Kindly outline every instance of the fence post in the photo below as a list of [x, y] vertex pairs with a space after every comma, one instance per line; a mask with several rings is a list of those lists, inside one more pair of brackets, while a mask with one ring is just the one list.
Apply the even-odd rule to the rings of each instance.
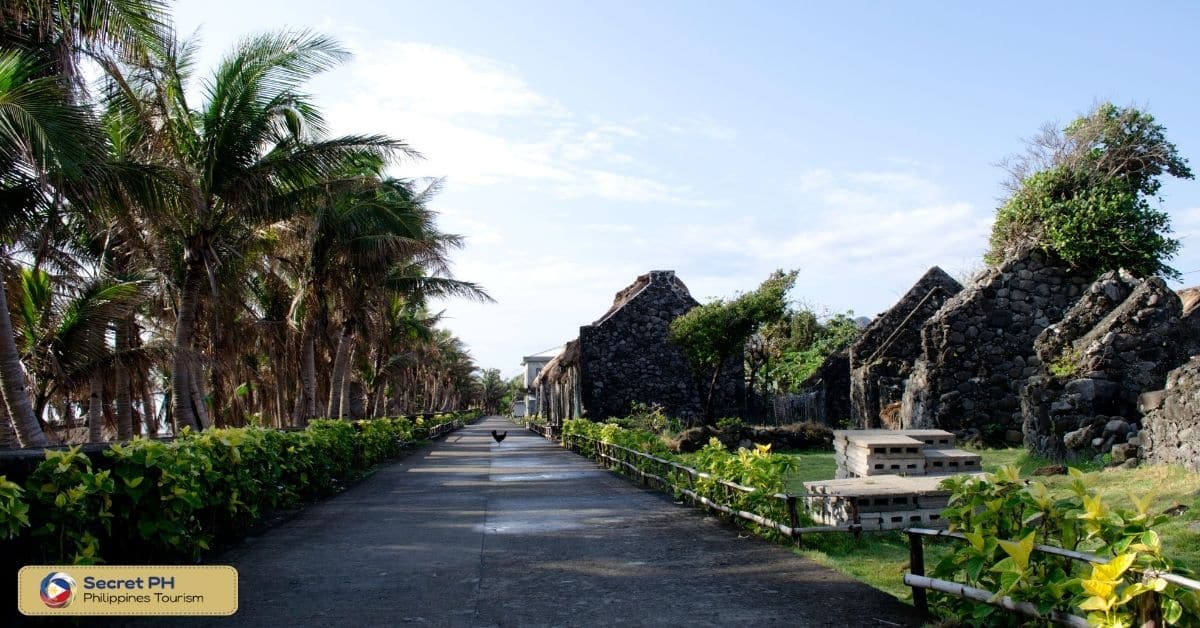
[[[1141, 628], [1161, 628], [1166, 625], [1163, 616], [1161, 606], [1161, 599], [1158, 593], [1152, 590], [1137, 597], [1137, 612], [1135, 625]], [[1143, 581], [1149, 580], [1149, 578], [1144, 576]]]
[[799, 524], [799, 519], [797, 507], [797, 501], [796, 496], [787, 493], [786, 498], [786, 503], [789, 519], [789, 524], [792, 529], [792, 539], [795, 544], [799, 545], [801, 541], [801, 536], [797, 531]]
[[858, 502], [858, 498], [854, 496], [848, 497], [848, 504], [851, 510], [851, 527], [855, 540], [861, 540], [862, 532], [862, 528]]
[[[910, 548], [910, 573], [914, 575], [921, 576], [925, 576], [925, 569], [923, 551], [923, 540], [922, 536], [910, 531], [908, 533]], [[924, 615], [928, 615], [928, 603], [925, 589], [913, 585], [913, 599], [914, 605], [919, 612]]]

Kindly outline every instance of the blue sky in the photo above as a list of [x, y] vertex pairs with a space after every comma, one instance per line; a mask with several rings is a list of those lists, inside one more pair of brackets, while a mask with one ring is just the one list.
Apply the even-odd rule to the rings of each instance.
[[[775, 268], [800, 268], [795, 297], [815, 307], [872, 316], [888, 307], [932, 264], [959, 275], [978, 268], [1005, 174], [995, 165], [1047, 121], [1066, 122], [1101, 100], [1145, 106], [1168, 128], [1168, 135], [1200, 171], [1200, 88], [1194, 76], [1200, 3], [1160, 2], [1145, 6], [1114, 2], [879, 3], [545, 2], [344, 2], [208, 0], [178, 2], [174, 15], [182, 32], [200, 28], [207, 67], [245, 33], [304, 26], [336, 36], [357, 55], [310, 86], [337, 132], [384, 132], [411, 142], [427, 159], [395, 166], [394, 175], [446, 177], [445, 190], [435, 201], [444, 229], [468, 236], [468, 247], [456, 255], [456, 274], [488, 287], [499, 304], [444, 303], [450, 326], [469, 344], [479, 363], [515, 375], [521, 357], [562, 343], [606, 310], [615, 292], [649, 269], [675, 269], [699, 300], [752, 288]], [[1200, 284], [1200, 183], [1171, 181], [1163, 187], [1163, 201], [1185, 246], [1173, 265], [1187, 274], [1181, 285]]]

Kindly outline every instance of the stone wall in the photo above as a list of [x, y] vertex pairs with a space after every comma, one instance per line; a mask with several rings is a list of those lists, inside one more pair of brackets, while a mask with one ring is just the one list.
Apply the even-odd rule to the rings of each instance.
[[[1097, 279], [1062, 321], [1045, 329], [1035, 343], [1035, 349], [1043, 364], [1040, 375], [1030, 379], [1022, 394], [1025, 442], [1032, 452], [1056, 459], [1073, 459], [1111, 452], [1116, 446], [1132, 441], [1136, 444], [1139, 427], [1138, 397], [1144, 392], [1161, 389], [1169, 372], [1193, 355], [1197, 335], [1183, 315], [1181, 299], [1159, 278], [1137, 279], [1123, 272], [1109, 272]], [[1123, 447], [1114, 456], [1126, 460], [1135, 446]]]
[[1143, 459], [1154, 464], [1179, 464], [1193, 471], [1200, 471], [1200, 358], [1193, 358], [1184, 365], [1168, 373], [1165, 390], [1145, 395], [1142, 402], [1144, 428], [1137, 439]]
[[1028, 378], [1039, 373], [1041, 363], [1033, 348], [1036, 337], [1048, 326], [1062, 319], [1090, 282], [1047, 254], [1029, 250], [985, 271], [979, 278], [945, 303], [942, 308], [921, 327], [922, 355], [913, 365], [901, 405], [900, 422], [904, 428], [938, 428], [982, 436], [987, 442], [1022, 442], [1020, 392]]
[[580, 352], [578, 339], [567, 343], [562, 352], [548, 363], [535, 378], [532, 386], [537, 396], [540, 415], [549, 420], [551, 425], [561, 425], [565, 419], [579, 418], [583, 412], [580, 396]]
[[[839, 425], [850, 417], [850, 364], [848, 352], [844, 350], [830, 354], [818, 369], [797, 387], [800, 393], [787, 396], [789, 408], [787, 415], [790, 419], [829, 425]], [[776, 419], [780, 419], [778, 404], [776, 404]]]
[[[617, 294], [612, 308], [594, 324], [580, 327], [580, 360], [579, 370], [581, 405], [586, 416], [594, 420], [626, 416], [633, 402], [660, 404], [667, 415], [689, 421], [702, 420], [708, 383], [694, 373], [682, 352], [669, 339], [669, 326], [672, 320], [698, 305], [673, 271], [651, 271]], [[741, 416], [744, 396], [743, 363], [737, 360], [725, 369], [719, 378], [713, 405], [713, 417]]]
[[853, 426], [862, 428], [895, 427], [881, 425], [881, 414], [888, 406], [901, 400], [905, 383], [914, 362], [921, 354], [921, 329], [924, 323], [938, 311], [949, 298], [961, 291], [962, 286], [937, 266], [927, 271], [898, 302], [871, 322], [849, 350], [849, 415]]

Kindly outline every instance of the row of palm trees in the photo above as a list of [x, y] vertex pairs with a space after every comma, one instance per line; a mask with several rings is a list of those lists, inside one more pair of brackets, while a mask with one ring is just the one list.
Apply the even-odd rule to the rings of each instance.
[[397, 179], [388, 174], [389, 165], [420, 157], [409, 145], [384, 135], [330, 135], [319, 108], [303, 90], [306, 81], [346, 59], [346, 51], [330, 38], [302, 30], [250, 36], [227, 54], [212, 74], [196, 82], [193, 45], [174, 36], [165, 4], [158, 0], [10, 0], [0, 5], [0, 383], [0, 446], [46, 446], [49, 429], [86, 424], [90, 440], [105, 439], [105, 424], [121, 439], [173, 429], [245, 424], [304, 425], [309, 419], [447, 410], [469, 403], [477, 390], [471, 356], [428, 307], [430, 299], [450, 296], [489, 300], [480, 286], [451, 278], [447, 260], [463, 239], [439, 230], [428, 204], [437, 182]]

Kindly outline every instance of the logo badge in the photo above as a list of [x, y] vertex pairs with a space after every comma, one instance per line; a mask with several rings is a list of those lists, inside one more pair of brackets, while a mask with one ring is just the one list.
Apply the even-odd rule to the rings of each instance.
[[40, 590], [40, 596], [43, 603], [48, 607], [54, 609], [68, 608], [75, 595], [76, 583], [74, 579], [65, 572], [51, 572], [41, 581]]

